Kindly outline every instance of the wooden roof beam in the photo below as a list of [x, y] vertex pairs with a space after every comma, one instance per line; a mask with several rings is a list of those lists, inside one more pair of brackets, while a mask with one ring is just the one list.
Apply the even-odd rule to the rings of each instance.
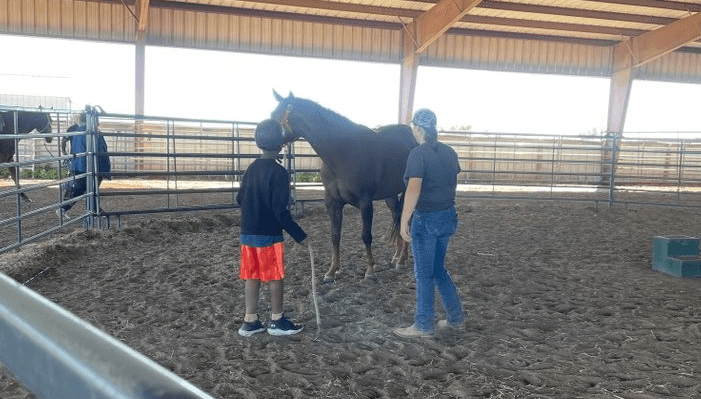
[[409, 123], [413, 107], [419, 56], [422, 52], [453, 25], [462, 18], [482, 0], [442, 0], [432, 7], [409, 24], [403, 27], [403, 59], [401, 67], [399, 110], [399, 123]]
[[644, 64], [673, 51], [685, 45], [701, 38], [701, 13], [697, 13], [655, 30], [630, 39], [626, 39], [622, 41], [614, 47], [613, 71], [616, 72], [628, 68], [633, 68]]
[[647, 32], [644, 30], [613, 27], [589, 25], [570, 23], [542, 21], [508, 18], [473, 15], [467, 15], [460, 20], [460, 22], [486, 25], [503, 26], [515, 26], [536, 29], [565, 31], [570, 32], [584, 32], [598, 34], [603, 34], [617, 36], [639, 36]]
[[137, 26], [136, 39], [137, 43], [142, 41], [148, 27], [148, 18], [149, 4], [150, 0], [136, 0], [136, 8]]
[[480, 3], [479, 8], [521, 12], [535, 14], [540, 14], [553, 15], [601, 20], [618, 21], [626, 21], [624, 22], [664, 25], [671, 23], [677, 20], [676, 18], [660, 17], [644, 15], [614, 12], [563, 7], [537, 5], [533, 4], [517, 3], [501, 1], [485, 0]]
[[674, 1], [658, 0], [587, 0], [593, 2], [632, 6], [674, 10], [694, 12], [698, 12], [701, 11], [701, 4]]
[[414, 37], [415, 51], [418, 54], [422, 52], [431, 44], [454, 24], [465, 16], [471, 10], [481, 2], [481, 0], [441, 0], [418, 18], [413, 21], [408, 27], [408, 31], [415, 32], [416, 36]]
[[632, 85], [633, 69], [675, 50], [689, 43], [701, 38], [701, 12], [631, 39], [627, 38], [614, 46], [612, 66], [613, 72], [610, 86], [607, 131], [621, 135], [623, 129]]

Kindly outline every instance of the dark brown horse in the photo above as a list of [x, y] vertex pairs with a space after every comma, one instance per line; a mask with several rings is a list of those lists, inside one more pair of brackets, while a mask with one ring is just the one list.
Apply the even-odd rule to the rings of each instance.
[[[28, 111], [4, 111], [0, 113], [0, 135], [4, 136], [18, 134], [26, 134], [36, 130], [41, 133], [51, 133], [51, 117], [47, 113]], [[14, 138], [5, 138], [0, 140], [0, 163], [12, 162], [16, 151]], [[8, 168], [12, 178], [19, 187], [17, 167], [12, 166]], [[32, 202], [24, 193], [20, 193], [21, 197], [27, 202]], [[52, 141], [52, 136], [47, 136], [45, 139], [48, 144]], [[15, 129], [15, 117], [17, 120], [17, 125]]]
[[[362, 239], [365, 245], [367, 256], [366, 278], [375, 279], [374, 260], [371, 249], [372, 239], [373, 200], [384, 200], [393, 213], [395, 233], [399, 227], [398, 219], [401, 213], [402, 195], [405, 190], [403, 175], [409, 153], [417, 144], [408, 125], [389, 125], [376, 131], [362, 125], [356, 124], [348, 119], [309, 100], [294, 97], [291, 93], [286, 99], [273, 92], [280, 105], [271, 114], [272, 119], [280, 121], [286, 130], [286, 142], [302, 137], [308, 141], [322, 161], [321, 176], [325, 189], [325, 202], [332, 224], [332, 234], [331, 239], [333, 247], [331, 265], [324, 280], [334, 280], [340, 270], [339, 250], [344, 206], [348, 204], [360, 209], [362, 220]], [[397, 240], [397, 251], [392, 261], [398, 267], [406, 263], [408, 245], [396, 234]]]

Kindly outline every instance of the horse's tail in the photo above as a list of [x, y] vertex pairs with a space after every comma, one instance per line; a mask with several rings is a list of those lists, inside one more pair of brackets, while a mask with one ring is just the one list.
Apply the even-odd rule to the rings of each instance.
[[404, 198], [405, 196], [403, 191], [402, 193], [398, 194], [393, 213], [393, 218], [390, 229], [388, 233], [385, 237], [386, 246], [395, 247], [400, 234], [401, 220], [402, 211], [403, 211]]

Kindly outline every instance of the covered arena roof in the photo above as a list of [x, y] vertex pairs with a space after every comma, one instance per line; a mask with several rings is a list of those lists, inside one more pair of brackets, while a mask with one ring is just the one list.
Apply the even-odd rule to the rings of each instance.
[[[438, 0], [405, 1], [401, 0], [271, 0], [249, 1], [223, 0], [125, 0], [99, 1], [69, 0], [0, 0], [0, 32], [16, 34], [135, 43], [140, 39], [146, 44], [339, 59], [399, 63], [404, 58], [405, 29], [437, 5]], [[440, 21], [447, 29], [430, 42], [420, 54], [419, 64], [480, 69], [596, 76], [609, 76], [613, 71], [612, 59], [615, 46], [677, 22], [701, 11], [701, 1], [617, 0], [486, 0], [486, 1], [447, 1], [443, 7], [465, 7], [467, 11], [458, 15], [453, 23]], [[635, 78], [701, 83], [701, 41], [695, 40], [669, 44], [671, 50], [635, 70]]]
[[610, 77], [612, 82], [609, 116], [615, 118], [608, 129], [619, 131], [622, 127], [631, 81], [637, 79], [701, 83], [701, 1], [621, 0], [278, 0], [239, 1], [234, 0], [0, 0], [0, 33], [94, 40], [153, 45], [349, 60], [402, 64], [402, 92], [400, 98], [400, 120], [405, 119], [411, 108], [417, 67], [423, 65], [519, 72]]

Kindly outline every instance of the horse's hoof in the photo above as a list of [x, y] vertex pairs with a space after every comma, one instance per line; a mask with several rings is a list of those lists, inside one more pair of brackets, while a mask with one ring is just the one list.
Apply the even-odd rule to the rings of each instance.
[[365, 275], [365, 279], [367, 280], [376, 281], [377, 279], [377, 277], [375, 273], [370, 273], [366, 272]]
[[332, 274], [327, 273], [324, 275], [323, 282], [324, 283], [334, 283], [336, 279], [336, 273]]

